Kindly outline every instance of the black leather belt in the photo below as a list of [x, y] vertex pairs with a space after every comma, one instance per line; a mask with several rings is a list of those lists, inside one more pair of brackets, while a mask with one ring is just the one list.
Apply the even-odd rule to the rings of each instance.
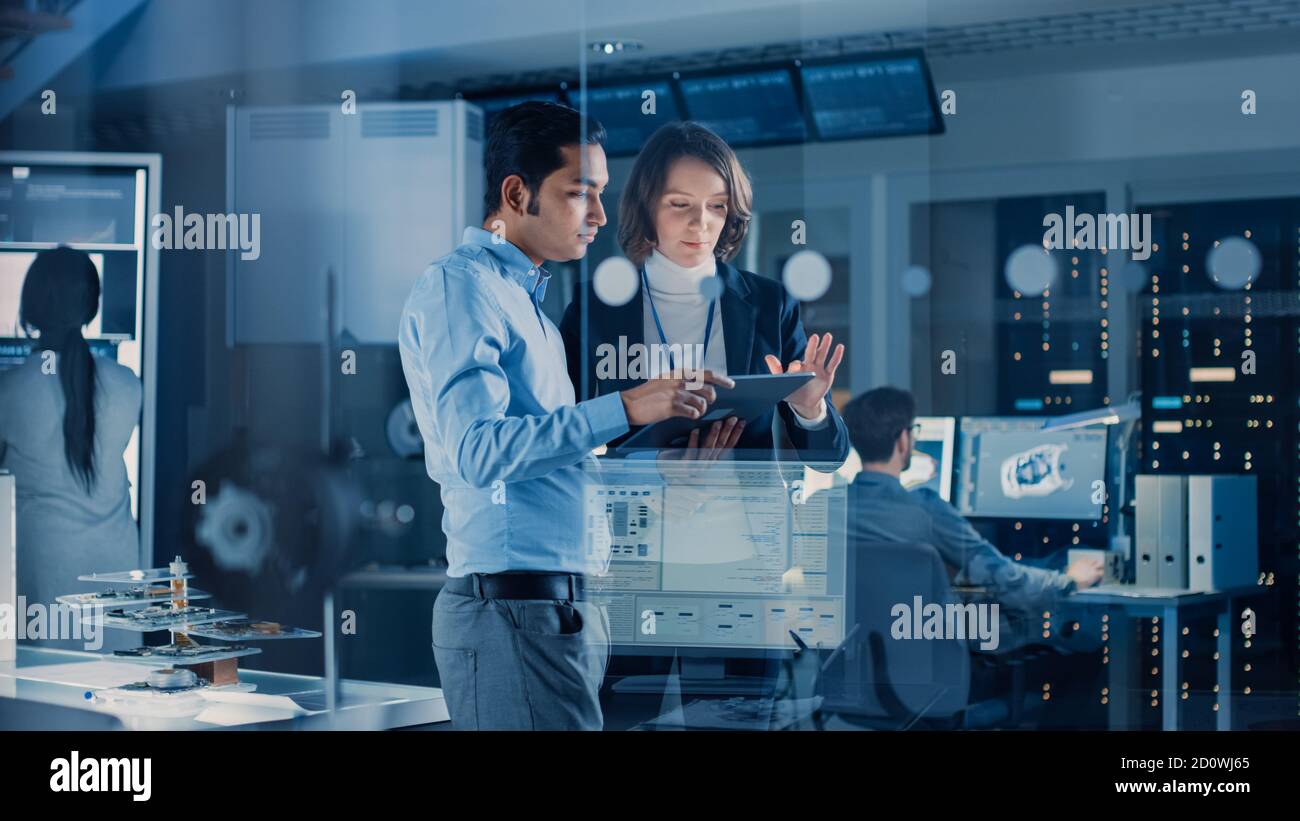
[[514, 599], [583, 600], [585, 596], [583, 576], [573, 574], [533, 572], [507, 572], [495, 574], [472, 574], [462, 577], [449, 577], [443, 588], [455, 594], [484, 599]]

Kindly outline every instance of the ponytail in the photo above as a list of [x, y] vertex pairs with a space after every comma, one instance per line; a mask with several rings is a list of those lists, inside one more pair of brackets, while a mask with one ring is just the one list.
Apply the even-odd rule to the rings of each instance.
[[66, 459], [70, 469], [89, 493], [95, 481], [94, 447], [95, 437], [94, 391], [96, 375], [95, 364], [88, 344], [78, 328], [74, 327], [65, 333], [57, 349], [59, 355], [58, 372], [65, 399], [63, 426]]
[[63, 426], [65, 457], [71, 471], [89, 493], [97, 475], [94, 462], [96, 368], [89, 346], [79, 329], [92, 320], [98, 311], [101, 291], [99, 274], [90, 258], [84, 251], [61, 247], [40, 252], [28, 270], [21, 294], [20, 311], [22, 326], [40, 331], [40, 348], [55, 351], [59, 356], [57, 369], [65, 400]]

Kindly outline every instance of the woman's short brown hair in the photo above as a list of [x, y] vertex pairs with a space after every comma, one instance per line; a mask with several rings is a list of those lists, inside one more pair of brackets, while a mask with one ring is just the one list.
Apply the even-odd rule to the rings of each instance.
[[687, 121], [666, 124], [657, 130], [647, 141], [634, 163], [620, 200], [618, 240], [627, 258], [639, 267], [657, 245], [654, 214], [672, 163], [683, 157], [693, 157], [710, 166], [725, 182], [728, 194], [726, 223], [714, 249], [715, 257], [728, 261], [740, 250], [751, 218], [752, 193], [750, 181], [733, 150], [722, 138], [701, 124]]

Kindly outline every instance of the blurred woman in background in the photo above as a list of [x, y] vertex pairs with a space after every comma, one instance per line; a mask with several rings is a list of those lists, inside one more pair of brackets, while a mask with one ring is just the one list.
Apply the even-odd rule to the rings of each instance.
[[15, 474], [17, 503], [17, 593], [31, 603], [53, 604], [55, 596], [83, 589], [76, 577], [86, 573], [124, 570], [139, 567], [139, 535], [131, 510], [130, 486], [123, 455], [140, 418], [143, 388], [133, 371], [111, 360], [94, 358], [81, 329], [97, 315], [100, 302], [100, 277], [90, 257], [82, 251], [61, 247], [39, 253], [27, 273], [21, 293], [20, 325], [35, 338], [33, 350], [23, 364], [0, 373], [0, 467]]

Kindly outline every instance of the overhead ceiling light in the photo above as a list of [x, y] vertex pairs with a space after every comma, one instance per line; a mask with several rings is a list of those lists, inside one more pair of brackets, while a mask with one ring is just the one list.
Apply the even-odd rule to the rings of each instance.
[[600, 41], [593, 41], [590, 45], [590, 49], [595, 53], [605, 55], [613, 55], [626, 52], [637, 51], [644, 47], [641, 43], [634, 41], [610, 40], [602, 40]]

